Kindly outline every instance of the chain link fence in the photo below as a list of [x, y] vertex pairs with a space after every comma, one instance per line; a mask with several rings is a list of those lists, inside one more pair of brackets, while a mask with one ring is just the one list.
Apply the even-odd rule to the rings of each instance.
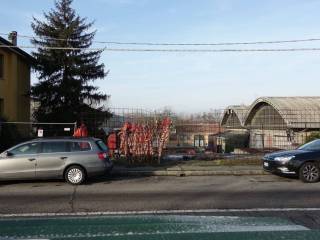
[[[163, 160], [178, 159], [184, 160], [189, 159], [209, 160], [220, 159], [245, 159], [254, 158], [259, 159], [263, 154], [279, 150], [285, 150], [294, 149], [308, 141], [314, 138], [320, 137], [320, 110], [307, 108], [303, 109], [278, 109], [269, 105], [263, 105], [257, 108], [250, 108], [246, 106], [232, 106], [225, 109], [212, 110], [208, 113], [182, 116], [168, 112], [151, 111], [143, 109], [121, 108], [112, 108], [105, 112], [97, 113], [82, 113], [82, 122], [86, 124], [90, 136], [101, 138], [111, 147], [115, 157], [119, 158], [125, 155], [121, 150], [121, 142], [120, 133], [126, 123], [145, 129], [152, 129], [152, 147], [157, 149], [160, 137], [155, 137], [158, 128], [157, 124], [166, 118], [170, 119], [169, 135], [161, 155]], [[52, 136], [72, 136], [77, 123], [28, 123], [0, 122], [0, 146], [1, 150], [24, 140], [38, 137], [42, 130], [43, 137]], [[144, 155], [140, 159], [147, 159]], [[112, 139], [110, 134], [114, 134]]]

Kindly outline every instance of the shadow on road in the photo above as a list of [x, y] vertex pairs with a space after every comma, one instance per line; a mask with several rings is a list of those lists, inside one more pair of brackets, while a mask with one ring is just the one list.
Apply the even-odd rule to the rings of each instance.
[[[106, 176], [94, 177], [90, 178], [83, 184], [84, 186], [89, 185], [87, 186], [93, 185], [98, 183], [103, 184], [111, 184], [112, 182], [119, 181], [138, 179], [146, 179], [151, 177], [152, 176], [142, 175], [138, 176], [130, 175], [120, 175], [113, 174]], [[36, 180], [16, 180], [0, 181], [0, 188], [6, 186], [10, 185], [25, 184], [32, 184], [32, 187], [42, 187], [47, 185], [44, 183], [49, 183], [50, 185], [59, 186], [66, 186], [70, 185], [63, 180], [64, 179], [58, 180], [60, 179], [46, 180], [38, 180], [34, 179]], [[285, 181], [291, 182], [298, 181], [299, 181], [299, 177], [297, 176], [292, 175], [274, 174], [277, 176], [281, 178]], [[260, 181], [264, 182], [263, 181], [264, 176], [261, 176], [261, 177]], [[276, 180], [272, 180], [273, 183]], [[269, 181], [271, 180], [267, 180], [265, 181]]]
[[31, 187], [39, 187], [44, 183], [54, 183], [55, 186], [61, 186], [65, 184], [68, 184], [61, 180], [54, 179], [52, 180], [16, 180], [0, 181], [0, 188], [4, 186], [20, 184], [33, 184], [35, 185]]
[[[50, 183], [50, 185], [59, 186], [66, 186], [71, 185], [67, 183], [62, 179], [61, 180], [57, 179], [52, 179], [54, 180], [16, 180], [0, 181], [0, 188], [5, 186], [23, 184], [32, 184], [32, 187], [43, 187], [45, 183]], [[115, 181], [129, 180], [134, 179], [140, 179], [149, 177], [147, 176], [123, 176], [109, 175], [111, 176], [106, 176], [89, 178], [83, 185], [92, 185], [98, 183], [110, 184]]]
[[92, 185], [98, 183], [111, 184], [112, 182], [125, 180], [140, 179], [147, 178], [150, 176], [122, 176], [114, 175], [110, 175], [108, 176], [96, 177], [88, 179], [84, 184], [85, 185]]

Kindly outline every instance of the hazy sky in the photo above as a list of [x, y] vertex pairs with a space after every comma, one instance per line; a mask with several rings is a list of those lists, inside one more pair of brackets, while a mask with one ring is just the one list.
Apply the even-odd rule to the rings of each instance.
[[[170, 106], [176, 111], [193, 112], [206, 111], [213, 108], [220, 108], [234, 104], [250, 104], [258, 96], [312, 96], [319, 95], [320, 83], [320, 52], [237, 53], [146, 53], [104, 52], [101, 60], [111, 72], [107, 78], [96, 82], [104, 92], [111, 95], [111, 106], [116, 107], [138, 107], [152, 109]], [[265, 1], [253, 0], [106, 0], [74, 0], [73, 6], [81, 16], [95, 21], [94, 27], [97, 31], [96, 40], [132, 42], [174, 42], [193, 43], [256, 41], [320, 38], [320, 0], [271, 0]], [[20, 34], [33, 35], [30, 23], [33, 17], [42, 18], [42, 13], [53, 7], [53, 0], [0, 0], [0, 32], [5, 33], [16, 29]], [[279, 45], [225, 46], [214, 48], [271, 48], [320, 47], [320, 42]], [[19, 44], [29, 45], [28, 40], [19, 39]]]

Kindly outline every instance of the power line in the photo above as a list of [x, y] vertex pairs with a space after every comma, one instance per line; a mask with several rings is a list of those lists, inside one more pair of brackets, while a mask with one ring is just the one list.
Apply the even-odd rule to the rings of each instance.
[[[172, 52], [189, 53], [193, 53], [226, 52], [290, 52], [307, 51], [311, 52], [312, 51], [320, 51], [320, 48], [285, 48], [281, 49], [277, 48], [271, 49], [149, 49], [127, 48], [106, 48], [108, 47], [102, 48], [86, 48], [64, 47], [44, 47], [41, 49], [56, 50], [72, 50], [95, 51], [103, 51], [126, 52]], [[20, 46], [4, 45], [0, 45], [0, 48], [17, 48], [34, 49], [39, 47], [33, 46]]]
[[[209, 43], [163, 43], [141, 42], [130, 42], [108, 41], [91, 41], [94, 43], [105, 44], [124, 45], [128, 45], [161, 46], [211, 46], [244, 45], [248, 45], [269, 44], [277, 44], [288, 43], [309, 42], [320, 41], [320, 38], [310, 38], [306, 39], [302, 39], [284, 40], [269, 41], [237, 42], [231, 42]], [[38, 37], [27, 35], [22, 35], [18, 34], [17, 36], [22, 38], [35, 39], [43, 39], [59, 41], [73, 42], [77, 42], [80, 40], [70, 39], [60, 38], [42, 37]], [[6, 33], [0, 33], [0, 35], [8, 36], [8, 34]]]
[[291, 40], [273, 41], [269, 41], [249, 42], [230, 42], [210, 43], [161, 43], [141, 42], [98, 42], [101, 43], [109, 44], [122, 45], [133, 45], [162, 46], [213, 46], [242, 45], [248, 45], [269, 44], [275, 44], [288, 43], [307, 42], [316, 41], [320, 41], [320, 39], [315, 38], [313, 39], [309, 39]]
[[301, 48], [281, 49], [142, 49], [114, 48], [106, 48], [106, 51], [110, 51], [129, 52], [178, 52], [182, 53], [185, 52], [194, 53], [198, 53], [223, 52], [282, 52], [303, 51], [320, 51], [320, 48]]
[[[68, 47], [41, 47], [42, 48], [40, 49], [57, 50], [74, 50], [91, 51], [103, 51], [107, 49], [105, 48], [86, 48]], [[29, 49], [33, 49], [40, 48], [40, 47], [34, 46], [23, 46], [5, 45], [0, 45], [0, 48], [18, 48]]]

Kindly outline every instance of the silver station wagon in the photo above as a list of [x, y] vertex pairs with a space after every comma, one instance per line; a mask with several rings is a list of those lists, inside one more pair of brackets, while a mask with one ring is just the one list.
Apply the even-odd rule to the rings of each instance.
[[94, 138], [75, 138], [41, 138], [22, 143], [7, 150], [0, 155], [0, 180], [5, 180], [48, 179], [65, 179], [68, 183], [76, 185], [83, 183], [88, 178], [105, 174], [111, 171], [113, 164], [108, 155], [108, 149], [102, 140]]

